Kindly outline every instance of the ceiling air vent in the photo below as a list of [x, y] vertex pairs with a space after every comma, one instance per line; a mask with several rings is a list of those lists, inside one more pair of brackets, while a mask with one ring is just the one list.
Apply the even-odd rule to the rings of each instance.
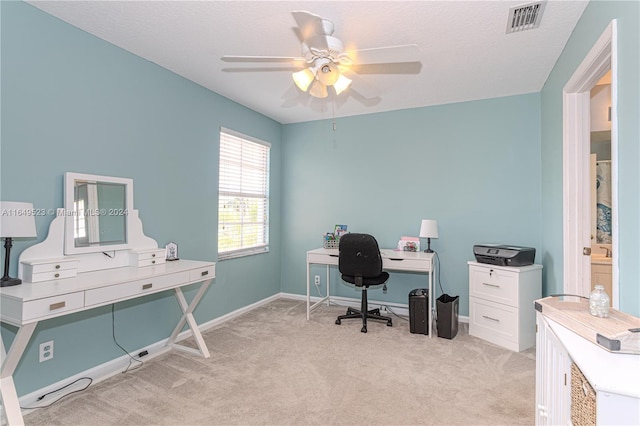
[[529, 4], [514, 7], [510, 9], [508, 19], [506, 32], [507, 34], [517, 32], [534, 29], [539, 27], [541, 19], [546, 2], [537, 2]]

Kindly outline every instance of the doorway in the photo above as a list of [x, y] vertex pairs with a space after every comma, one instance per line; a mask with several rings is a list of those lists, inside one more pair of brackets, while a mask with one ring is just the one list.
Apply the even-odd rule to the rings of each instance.
[[[603, 33], [564, 87], [563, 94], [563, 242], [564, 266], [563, 271], [564, 293], [584, 296], [588, 296], [591, 290], [592, 214], [592, 204], [590, 162], [591, 142], [591, 91], [607, 73], [611, 73], [611, 194], [613, 206], [617, 206], [617, 120], [616, 116], [617, 94], [617, 25], [614, 19]], [[613, 208], [611, 218], [611, 269], [612, 283], [611, 298], [613, 307], [617, 309], [619, 305], [618, 274], [618, 228], [617, 211]]]

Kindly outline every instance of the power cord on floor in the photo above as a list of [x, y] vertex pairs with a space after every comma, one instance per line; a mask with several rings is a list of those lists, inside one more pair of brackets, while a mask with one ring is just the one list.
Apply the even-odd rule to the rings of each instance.
[[[118, 343], [116, 339], [115, 332], [115, 313], [114, 315], [115, 308], [115, 304], [111, 305], [112, 329], [112, 335], [114, 343], [127, 355], [129, 356], [129, 363], [126, 369], [121, 373], [125, 373], [131, 370], [132, 371], [143, 366], [144, 362], [140, 360], [135, 358]], [[131, 364], [132, 366], [133, 361], [140, 363], [136, 368], [131, 369]]]
[[64, 398], [75, 393], [81, 392], [87, 389], [92, 383], [93, 379], [89, 377], [81, 377], [70, 383], [57, 389], [44, 394], [37, 398], [37, 401], [41, 401], [47, 396], [58, 392], [65, 389], [82, 380], [88, 380], [89, 382], [82, 389], [78, 389], [61, 396], [57, 399], [46, 405], [26, 407], [19, 407], [22, 409], [32, 409], [47, 408]]
[[399, 315], [395, 312], [387, 305], [381, 305], [380, 308], [383, 308], [390, 313], [396, 317], [405, 321], [408, 321], [408, 318], [403, 317]]

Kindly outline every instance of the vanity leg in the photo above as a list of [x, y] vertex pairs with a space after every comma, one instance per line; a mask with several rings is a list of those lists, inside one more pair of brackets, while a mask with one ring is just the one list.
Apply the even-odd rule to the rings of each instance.
[[[203, 282], [200, 288], [192, 301], [188, 305], [181, 288], [175, 288], [175, 295], [181, 308], [183, 315], [168, 340], [167, 345], [182, 350], [202, 355], [205, 358], [209, 358], [210, 354], [208, 349], [193, 315], [194, 310], [204, 295], [212, 280], [208, 280]], [[190, 329], [199, 349], [198, 351], [175, 343], [178, 335], [186, 323]]]

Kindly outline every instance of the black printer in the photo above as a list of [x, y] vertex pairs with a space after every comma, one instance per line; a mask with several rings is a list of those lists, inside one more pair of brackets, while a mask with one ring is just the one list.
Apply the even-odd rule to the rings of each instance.
[[535, 259], [535, 248], [492, 244], [479, 244], [473, 246], [473, 251], [477, 262], [502, 266], [512, 266], [516, 267], [532, 265]]

